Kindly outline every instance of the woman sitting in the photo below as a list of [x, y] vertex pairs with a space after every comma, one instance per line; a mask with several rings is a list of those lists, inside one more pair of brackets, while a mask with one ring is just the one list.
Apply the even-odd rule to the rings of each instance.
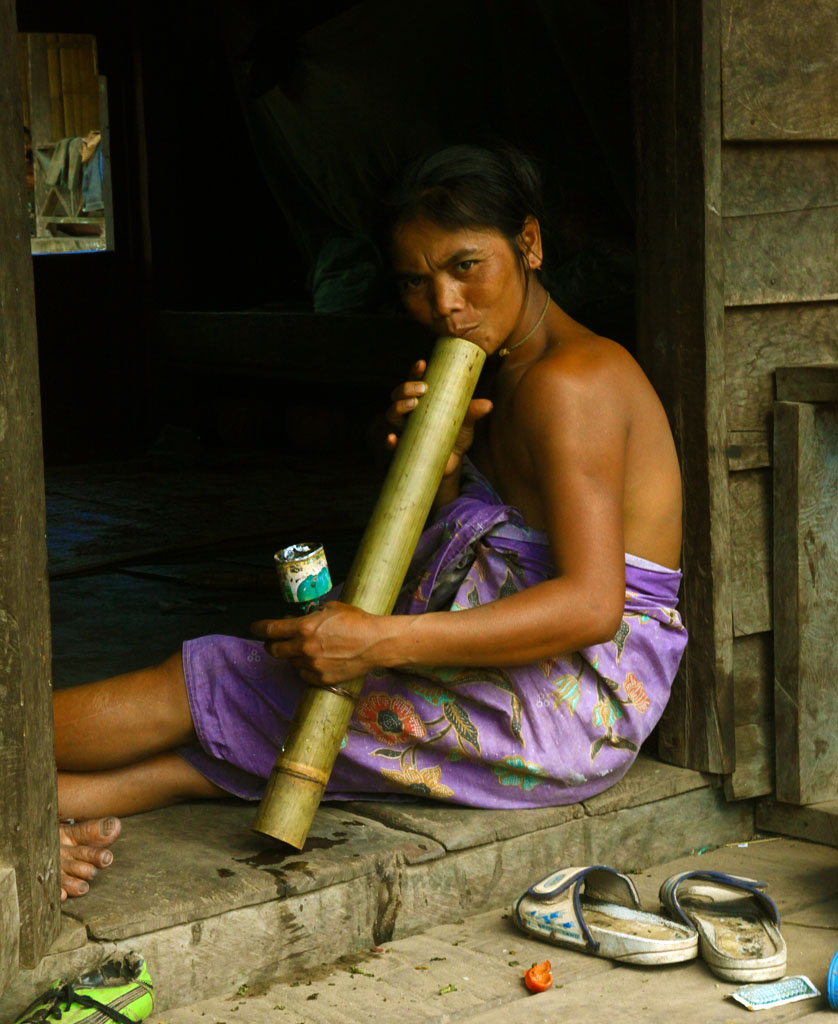
[[[334, 600], [313, 615], [255, 623], [256, 641], [214, 635], [190, 641], [160, 665], [54, 695], [60, 813], [77, 819], [142, 811], [183, 800], [233, 795], [256, 800], [263, 790], [305, 680], [336, 684], [363, 675], [366, 681], [328, 787], [327, 798], [419, 794], [474, 807], [514, 808], [578, 802], [606, 788], [623, 776], [663, 710], [687, 639], [676, 608], [680, 580], [681, 478], [667, 418], [648, 380], [626, 349], [582, 327], [553, 302], [539, 278], [543, 256], [538, 178], [530, 161], [515, 152], [453, 146], [411, 166], [388, 201], [391, 264], [406, 311], [434, 334], [468, 338], [487, 353], [482, 396], [472, 402], [393, 616], [376, 616]], [[422, 396], [424, 363], [392, 395], [390, 444]]]

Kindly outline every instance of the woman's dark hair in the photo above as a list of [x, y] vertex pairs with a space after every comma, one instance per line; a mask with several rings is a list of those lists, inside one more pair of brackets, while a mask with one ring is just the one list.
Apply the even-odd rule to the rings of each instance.
[[527, 269], [526, 258], [516, 243], [528, 216], [533, 216], [543, 223], [540, 175], [534, 162], [520, 151], [508, 146], [490, 148], [472, 145], [457, 145], [442, 149], [420, 158], [408, 166], [384, 201], [383, 239], [388, 245], [397, 227], [421, 216], [444, 228], [494, 229], [502, 234]]

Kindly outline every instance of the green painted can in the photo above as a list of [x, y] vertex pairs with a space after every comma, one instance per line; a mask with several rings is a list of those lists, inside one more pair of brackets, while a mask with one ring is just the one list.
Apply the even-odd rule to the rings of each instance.
[[311, 543], [303, 542], [286, 546], [275, 553], [274, 558], [283, 598], [288, 605], [298, 614], [306, 614], [319, 608], [321, 598], [333, 587], [323, 546]]

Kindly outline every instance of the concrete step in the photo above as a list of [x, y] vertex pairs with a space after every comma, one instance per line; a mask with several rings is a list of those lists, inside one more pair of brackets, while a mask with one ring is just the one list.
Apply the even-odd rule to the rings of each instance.
[[[260, 986], [243, 986], [237, 993], [166, 1012], [164, 1024], [203, 1024], [234, 1021], [238, 1024], [343, 1024], [356, 1021], [409, 1024], [457, 1024], [523, 1024], [558, 1020], [636, 1022], [667, 1020], [687, 1024], [728, 1024], [751, 1019], [747, 1010], [727, 997], [740, 985], [718, 980], [700, 959], [683, 965], [647, 968], [626, 966], [533, 940], [516, 929], [506, 910], [494, 910], [440, 926], [327, 965], [303, 971], [297, 977]], [[698, 867], [762, 878], [779, 904], [789, 953], [788, 974], [807, 974], [825, 997], [827, 966], [838, 945], [838, 855], [834, 849], [788, 840], [731, 847], [672, 861], [635, 875], [646, 909], [657, 909], [657, 887], [670, 873]], [[823, 996], [760, 1012], [762, 1024], [827, 1015], [827, 1001]], [[545, 994], [531, 995], [521, 982], [524, 969], [546, 958], [551, 961], [555, 985]]]
[[232, 800], [178, 806], [126, 819], [112, 868], [100, 874], [88, 895], [67, 905], [61, 934], [55, 947], [36, 969], [21, 973], [0, 1001], [0, 1021], [10, 1020], [55, 979], [71, 977], [115, 952], [136, 951], [146, 957], [155, 980], [158, 1012], [203, 998], [294, 976], [337, 958], [508, 904], [529, 882], [562, 863], [606, 863], [627, 872], [753, 835], [753, 803], [728, 803], [712, 778], [642, 756], [623, 780], [603, 794], [575, 806], [509, 811], [480, 811], [436, 803], [357, 802], [322, 806], [303, 852], [281, 850], [251, 831], [255, 807]]

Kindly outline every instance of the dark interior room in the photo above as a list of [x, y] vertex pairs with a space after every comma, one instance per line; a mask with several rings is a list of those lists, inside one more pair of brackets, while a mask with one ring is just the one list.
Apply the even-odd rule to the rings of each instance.
[[[386, 466], [381, 418], [390, 391], [431, 341], [402, 312], [373, 239], [379, 199], [402, 164], [423, 152], [450, 143], [507, 141], [535, 157], [543, 178], [547, 212], [544, 277], [556, 301], [573, 317], [634, 350], [634, 169], [629, 5], [609, 3], [434, 1], [420, 13], [381, 0], [280, 3], [149, 4], [132, 10], [95, 2], [74, 8], [39, 0], [18, 6], [25, 114], [38, 87], [27, 79], [27, 37], [60, 49], [62, 39], [92, 36], [107, 133], [110, 215], [106, 248], [88, 252], [78, 238], [73, 252], [39, 252], [33, 256], [47, 487], [55, 684], [65, 685], [157, 656], [192, 632], [247, 630], [247, 615], [273, 601], [271, 551], [304, 533], [331, 544], [334, 576], [346, 571]], [[101, 658], [103, 623], [90, 624], [103, 606], [124, 610], [134, 606], [136, 650]], [[77, 124], [72, 135], [103, 126]]]

